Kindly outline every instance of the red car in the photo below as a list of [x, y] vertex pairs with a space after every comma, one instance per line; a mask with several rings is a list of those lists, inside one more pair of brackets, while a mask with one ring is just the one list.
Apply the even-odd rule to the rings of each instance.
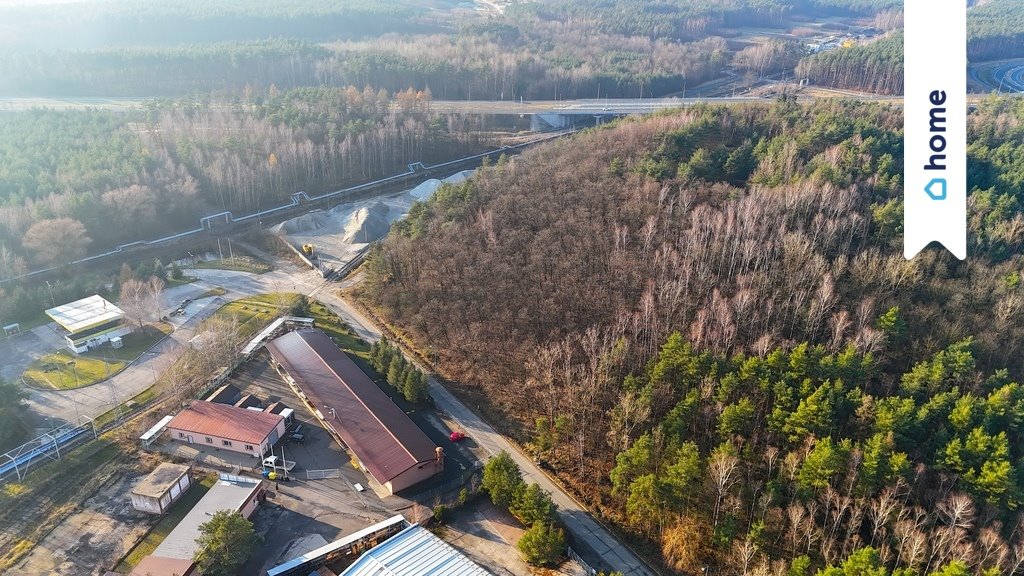
[[453, 442], [458, 442], [465, 439], [465, 434], [459, 431], [453, 431], [450, 435], [450, 440]]

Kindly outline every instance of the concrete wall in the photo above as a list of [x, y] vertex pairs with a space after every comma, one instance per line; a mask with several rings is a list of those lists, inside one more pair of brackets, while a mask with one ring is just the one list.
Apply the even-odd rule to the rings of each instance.
[[418, 483], [429, 479], [436, 474], [443, 472], [443, 460], [439, 462], [433, 461], [420, 464], [404, 472], [384, 485], [387, 490], [392, 494], [405, 489]]
[[260, 504], [260, 491], [257, 491], [248, 499], [239, 511], [243, 517], [247, 519], [251, 517]]
[[[173, 440], [188, 444], [192, 444], [209, 449], [214, 448], [246, 454], [256, 457], [261, 456], [262, 453], [260, 444], [251, 444], [252, 449], [248, 451], [245, 447], [245, 443], [236, 439], [225, 438], [200, 434], [193, 432], [172, 428], [168, 428], [169, 437]], [[263, 440], [264, 446], [269, 446], [266, 439]], [[230, 445], [225, 445], [225, 441], [230, 442]], [[283, 427], [283, 422], [278, 427]]]
[[131, 493], [131, 500], [134, 508], [141, 511], [162, 515], [166, 513], [172, 506], [176, 502], [192, 487], [191, 472], [184, 475], [159, 498]]

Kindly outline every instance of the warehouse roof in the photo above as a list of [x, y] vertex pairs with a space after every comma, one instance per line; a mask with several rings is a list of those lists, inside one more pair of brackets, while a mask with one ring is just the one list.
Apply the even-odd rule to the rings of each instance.
[[45, 313], [67, 331], [72, 334], [109, 322], [125, 317], [123, 311], [99, 295], [94, 295], [76, 301], [46, 310]]
[[182, 477], [188, 473], [190, 467], [182, 465], [169, 463], [161, 463], [132, 490], [132, 493], [137, 495], [155, 498], [160, 498], [177, 483]]
[[366, 552], [340, 575], [343, 576], [487, 576], [489, 573], [441, 539], [419, 525], [413, 525]]
[[166, 428], [192, 432], [198, 435], [214, 436], [251, 444], [260, 444], [278, 425], [283, 420], [281, 416], [264, 412], [257, 412], [234, 406], [198, 400], [195, 400], [168, 424]]
[[322, 331], [314, 329], [291, 332], [269, 342], [266, 346], [276, 361], [283, 366], [295, 383], [309, 398], [313, 405], [322, 411], [327, 410], [324, 416], [360, 461], [379, 483], [383, 484], [422, 462], [434, 460], [436, 456], [435, 445], [403, 411]]
[[240, 511], [248, 500], [255, 496], [261, 484], [260, 480], [238, 476], [223, 476], [217, 481], [157, 547], [153, 552], [153, 556], [191, 560], [198, 548], [196, 540], [200, 535], [199, 527], [219, 511]]

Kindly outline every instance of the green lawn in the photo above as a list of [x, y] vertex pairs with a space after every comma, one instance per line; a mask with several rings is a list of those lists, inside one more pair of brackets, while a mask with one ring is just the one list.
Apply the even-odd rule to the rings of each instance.
[[64, 349], [41, 357], [33, 362], [23, 373], [24, 378], [38, 386], [56, 389], [74, 389], [94, 384], [116, 374], [171, 332], [171, 327], [163, 323], [158, 323], [123, 337], [124, 346], [117, 350], [107, 344], [89, 352], [77, 355]]
[[233, 258], [228, 258], [221, 260], [214, 260], [198, 262], [194, 265], [194, 268], [205, 269], [216, 269], [246, 272], [257, 274], [262, 274], [273, 270], [273, 266], [269, 263], [251, 256], [236, 256]]
[[365, 359], [369, 359], [369, 344], [357, 337], [351, 329], [324, 305], [319, 302], [313, 301], [310, 307], [311, 317], [315, 318], [315, 325], [331, 337], [341, 348]]
[[238, 334], [242, 336], [248, 336], [254, 334], [276, 317], [287, 311], [297, 296], [293, 294], [264, 294], [240, 299], [226, 304], [217, 311], [215, 316], [226, 317], [234, 316], [239, 323]]
[[[18, 322], [20, 331], [24, 332], [49, 323], [53, 321], [40, 309], [38, 312], [28, 319]], [[2, 335], [1, 331], [0, 335]]]
[[201, 478], [199, 483], [193, 486], [152, 529], [121, 561], [114, 571], [124, 574], [130, 573], [142, 559], [152, 553], [156, 548], [215, 483], [217, 479], [216, 475], [209, 474]]

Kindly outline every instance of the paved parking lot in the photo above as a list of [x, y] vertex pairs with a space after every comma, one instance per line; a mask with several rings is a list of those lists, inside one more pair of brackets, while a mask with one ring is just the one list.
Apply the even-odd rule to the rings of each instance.
[[55, 350], [32, 331], [26, 331], [0, 340], [0, 378], [12, 382], [20, 382], [21, 376], [25, 369], [36, 359]]

